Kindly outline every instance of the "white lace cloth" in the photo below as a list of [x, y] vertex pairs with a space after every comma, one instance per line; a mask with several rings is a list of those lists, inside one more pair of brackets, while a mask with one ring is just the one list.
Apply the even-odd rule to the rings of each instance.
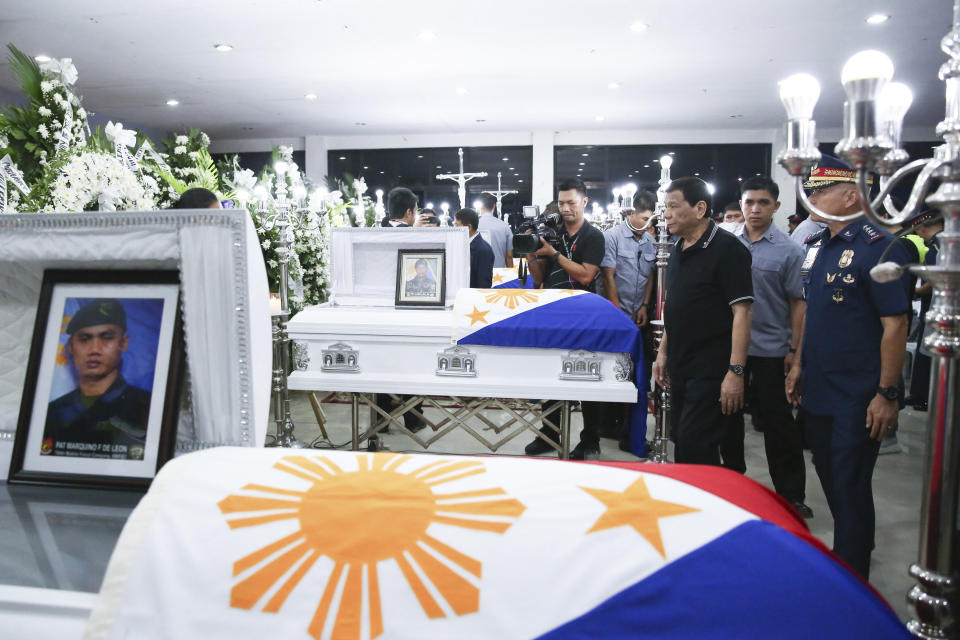
[[[45, 269], [130, 269], [141, 268], [178, 269], [181, 275], [183, 316], [193, 415], [182, 417], [177, 449], [189, 450], [219, 444], [262, 446], [266, 434], [269, 405], [271, 365], [270, 322], [266, 273], [252, 221], [242, 212], [203, 211], [141, 212], [78, 215], [28, 214], [0, 217], [0, 432], [9, 438], [16, 426], [42, 278]], [[5, 473], [7, 465], [5, 458], [0, 465]]]

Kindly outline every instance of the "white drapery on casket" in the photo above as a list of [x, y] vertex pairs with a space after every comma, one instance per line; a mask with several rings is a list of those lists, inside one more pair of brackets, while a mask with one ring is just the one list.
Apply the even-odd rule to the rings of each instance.
[[218, 445], [261, 446], [265, 439], [269, 406], [271, 355], [267, 280], [256, 234], [247, 212], [202, 210], [191, 211], [63, 214], [25, 214], [0, 217], [0, 478], [5, 477], [18, 415], [44, 269], [176, 269], [180, 272], [184, 329], [191, 398], [191, 414], [179, 416], [177, 450], [184, 451]]

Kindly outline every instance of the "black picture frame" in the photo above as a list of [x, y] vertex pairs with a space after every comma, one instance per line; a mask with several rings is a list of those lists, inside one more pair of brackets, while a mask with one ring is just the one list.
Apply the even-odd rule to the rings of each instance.
[[[445, 308], [446, 280], [446, 249], [398, 249], [395, 295], [395, 307], [400, 308]], [[415, 270], [421, 261], [425, 263], [426, 269], [425, 274], [420, 274]]]
[[[49, 270], [44, 271], [8, 477], [8, 483], [142, 490], [147, 488], [159, 469], [172, 457], [184, 374], [184, 343], [180, 307], [179, 272], [172, 270]], [[83, 360], [94, 371], [83, 379], [96, 378], [112, 357], [118, 374], [111, 386], [88, 406], [89, 399], [82, 395], [68, 330], [75, 315], [89, 322], [94, 309], [103, 315], [105, 325], [127, 324], [119, 341], [125, 345], [119, 355], [94, 351]], [[52, 410], [60, 417], [79, 412], [74, 422], [48, 422]], [[79, 429], [66, 440], [62, 434], [72, 428]], [[73, 377], [75, 388], [63, 394]], [[125, 380], [131, 370], [136, 371], [135, 379]]]

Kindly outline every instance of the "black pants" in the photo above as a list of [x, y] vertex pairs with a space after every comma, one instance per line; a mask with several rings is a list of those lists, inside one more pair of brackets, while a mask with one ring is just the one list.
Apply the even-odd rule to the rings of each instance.
[[[392, 400], [388, 394], [376, 394], [376, 405], [382, 410], [389, 413], [396, 409], [399, 405]], [[404, 425], [409, 431], [414, 429], [423, 422], [418, 416], [409, 411], [403, 414]], [[423, 403], [421, 402], [413, 408], [422, 415], [423, 412]], [[404, 403], [411, 397], [406, 395], [399, 395], [400, 402]], [[380, 432], [387, 432], [390, 424]], [[383, 417], [378, 414], [377, 420]]]
[[724, 438], [720, 446], [721, 466], [742, 474], [746, 474], [745, 450], [744, 446], [745, 432], [743, 411], [739, 411], [734, 414], [726, 415], [722, 418], [726, 425]]
[[[604, 405], [609, 403], [580, 401], [583, 423], [583, 428], [580, 438], [580, 442], [585, 449], [599, 449], [599, 436], [598, 427], [604, 418]], [[542, 415], [559, 428], [561, 420], [560, 415], [561, 401], [555, 400], [544, 400], [542, 407]], [[555, 442], [560, 438], [557, 433], [545, 425], [539, 431]]]
[[746, 374], [754, 421], [763, 432], [765, 451], [770, 474], [776, 492], [790, 502], [803, 502], [805, 498], [805, 464], [803, 456], [803, 433], [793, 416], [791, 407], [785, 396], [784, 358], [751, 357], [747, 361]]
[[721, 466], [720, 446], [728, 431], [728, 420], [722, 415], [720, 400], [720, 389], [722, 378], [700, 378], [686, 377], [670, 374], [672, 438], [675, 444], [675, 458], [678, 463], [703, 464]]
[[880, 444], [869, 438], [869, 432], [866, 428], [866, 406], [863, 411], [852, 415], [823, 416], [803, 411], [804, 434], [813, 454], [813, 461], [834, 519], [834, 552], [865, 578], [869, 578], [870, 556], [874, 547], [875, 515], [872, 491], [872, 476]]

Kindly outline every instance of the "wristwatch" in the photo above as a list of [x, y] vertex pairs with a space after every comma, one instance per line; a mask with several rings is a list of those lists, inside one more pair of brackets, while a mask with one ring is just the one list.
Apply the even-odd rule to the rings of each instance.
[[729, 371], [733, 372], [736, 376], [744, 376], [744, 369], [743, 365], [737, 364], [732, 364], [728, 366]]
[[899, 391], [898, 387], [892, 386], [885, 387], [880, 385], [877, 390], [877, 393], [886, 399], [890, 401], [896, 401], [899, 397]]

